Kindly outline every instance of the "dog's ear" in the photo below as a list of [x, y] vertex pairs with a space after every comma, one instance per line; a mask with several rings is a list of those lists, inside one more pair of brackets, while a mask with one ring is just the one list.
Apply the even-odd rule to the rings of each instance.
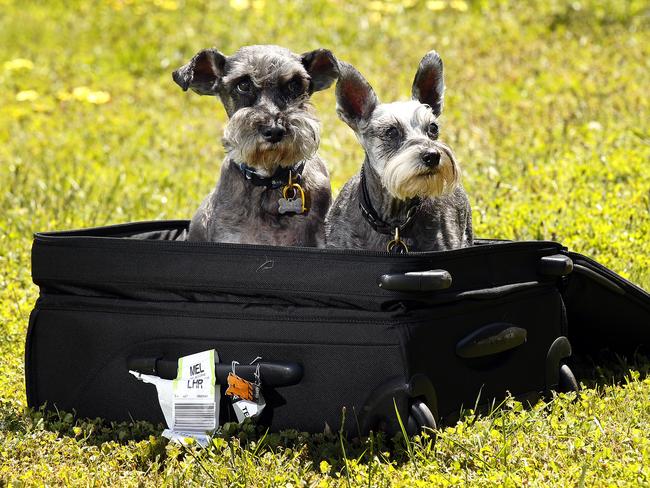
[[174, 71], [172, 75], [174, 81], [186, 92], [189, 88], [201, 95], [216, 95], [216, 89], [223, 74], [226, 61], [226, 57], [217, 50], [212, 48], [203, 50], [196, 54], [188, 63]]
[[358, 129], [360, 123], [369, 119], [374, 111], [379, 102], [377, 97], [373, 89], [366, 79], [352, 66], [349, 63], [339, 62], [340, 74], [336, 87], [336, 97], [337, 105], [336, 109], [338, 116], [354, 130]]
[[313, 51], [307, 52], [301, 55], [301, 60], [303, 65], [310, 76], [312, 81], [312, 87], [313, 91], [319, 91], [328, 88], [339, 76], [339, 69], [337, 60], [329, 50], [323, 49], [318, 49]]
[[412, 90], [412, 98], [430, 106], [437, 117], [442, 112], [444, 91], [443, 63], [437, 52], [432, 50], [425, 55], [421, 61], [414, 79]]

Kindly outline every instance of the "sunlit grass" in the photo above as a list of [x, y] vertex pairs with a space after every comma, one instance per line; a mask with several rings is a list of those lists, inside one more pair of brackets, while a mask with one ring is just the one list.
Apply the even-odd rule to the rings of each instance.
[[[418, 61], [427, 50], [435, 47], [445, 60], [447, 91], [441, 134], [454, 148], [464, 168], [464, 183], [473, 206], [477, 236], [519, 239], [554, 239], [595, 258], [644, 287], [650, 288], [650, 139], [648, 83], [650, 68], [649, 10], [646, 1], [611, 2], [600, 0], [568, 2], [462, 1], [293, 1], [239, 0], [212, 2], [185, 1], [27, 2], [0, 0], [0, 349], [0, 479], [84, 484], [143, 481], [152, 485], [181, 480], [232, 482], [242, 485], [328, 484], [415, 485], [476, 483], [522, 485], [597, 485], [616, 480], [631, 486], [648, 484], [650, 454], [647, 439], [650, 391], [647, 379], [588, 393], [578, 404], [559, 398], [549, 406], [523, 411], [514, 406], [501, 414], [441, 432], [435, 447], [422, 440], [414, 447], [418, 469], [403, 461], [404, 452], [370, 455], [371, 445], [349, 446], [348, 473], [343, 468], [338, 440], [278, 438], [255, 454], [235, 443], [220, 443], [200, 461], [146, 437], [158, 430], [144, 426], [98, 426], [68, 418], [44, 421], [36, 413], [24, 414], [23, 345], [27, 317], [38, 292], [31, 282], [29, 253], [32, 232], [154, 219], [189, 218], [203, 196], [214, 186], [223, 152], [219, 139], [226, 117], [216, 99], [181, 92], [169, 74], [201, 48], [214, 45], [227, 54], [248, 43], [280, 43], [299, 53], [322, 46], [360, 68], [384, 101], [407, 97]], [[358, 169], [363, 154], [350, 129], [335, 117], [333, 89], [313, 96], [323, 125], [321, 153], [329, 164], [335, 191]]]

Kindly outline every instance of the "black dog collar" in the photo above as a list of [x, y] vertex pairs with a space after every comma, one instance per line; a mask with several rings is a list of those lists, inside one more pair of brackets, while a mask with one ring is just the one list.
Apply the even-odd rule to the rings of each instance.
[[402, 223], [389, 224], [381, 219], [372, 205], [369, 198], [363, 166], [360, 173], [360, 191], [359, 206], [362, 214], [365, 219], [374, 230], [380, 233], [393, 236], [398, 231], [397, 235], [404, 235], [412, 225], [415, 217], [421, 205], [421, 200], [417, 197], [413, 199], [412, 203], [407, 212], [406, 220]]
[[277, 189], [285, 186], [289, 184], [290, 173], [293, 182], [299, 184], [301, 181], [301, 175], [305, 165], [305, 161], [300, 162], [298, 165], [290, 168], [280, 167], [270, 177], [263, 176], [256, 172], [254, 168], [249, 166], [244, 163], [239, 163], [232, 161], [242, 174], [246, 180], [251, 182], [255, 186], [262, 186], [268, 189]]

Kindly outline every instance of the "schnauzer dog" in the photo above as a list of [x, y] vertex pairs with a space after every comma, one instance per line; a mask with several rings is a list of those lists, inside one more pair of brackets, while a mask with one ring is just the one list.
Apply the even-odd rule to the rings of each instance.
[[224, 131], [223, 142], [226, 153], [217, 187], [206, 197], [191, 221], [187, 240], [295, 246], [322, 246], [324, 242], [324, 220], [331, 201], [331, 191], [328, 172], [324, 163], [316, 154], [320, 139], [320, 125], [309, 102], [312, 93], [329, 87], [339, 76], [338, 62], [329, 50], [320, 49], [299, 55], [279, 46], [245, 46], [230, 57], [214, 49], [203, 49], [186, 64], [173, 73], [173, 79], [185, 91], [189, 88], [201, 95], [219, 96], [229, 118]]
[[381, 104], [371, 86], [355, 68], [340, 61], [340, 75], [336, 87], [337, 110], [338, 116], [353, 129], [365, 151], [365, 158], [360, 172], [345, 184], [329, 212], [326, 222], [326, 246], [333, 247], [395, 252], [445, 250], [473, 245], [471, 210], [467, 196], [460, 183], [460, 168], [451, 149], [439, 139], [438, 118], [442, 111], [444, 86], [442, 61], [436, 51], [431, 51], [421, 61], [412, 86], [412, 101]]

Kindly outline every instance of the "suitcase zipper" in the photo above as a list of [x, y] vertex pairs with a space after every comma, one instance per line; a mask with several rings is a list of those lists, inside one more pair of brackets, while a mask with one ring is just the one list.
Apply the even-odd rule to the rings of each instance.
[[[34, 240], [47, 243], [66, 242], [82, 243], [99, 242], [105, 245], [137, 245], [160, 246], [170, 248], [170, 241], [173, 246], [181, 248], [228, 249], [243, 251], [284, 252], [293, 253], [297, 252], [316, 255], [336, 255], [382, 257], [389, 257], [393, 259], [400, 259], [447, 256], [451, 253], [458, 255], [470, 254], [484, 250], [488, 246], [509, 246], [520, 248], [527, 246], [532, 246], [537, 248], [541, 245], [552, 247], [559, 252], [566, 249], [561, 244], [551, 241], [505, 241], [497, 240], [493, 242], [446, 251], [415, 251], [403, 254], [395, 254], [384, 251], [373, 251], [350, 249], [318, 248], [308, 247], [292, 247], [195, 241], [176, 241], [149, 239], [137, 239], [124, 235], [126, 230], [130, 230], [129, 235], [142, 233], [177, 229], [186, 225], [188, 221], [166, 221], [140, 222], [69, 231], [34, 233]], [[116, 237], [109, 235], [101, 235], [102, 231], [118, 233], [122, 230], [123, 237]]]
[[326, 256], [327, 255], [357, 257], [379, 257], [402, 260], [440, 257], [444, 256], [449, 258], [452, 253], [455, 258], [476, 253], [483, 253], [486, 247], [505, 246], [521, 249], [526, 246], [534, 247], [539, 249], [541, 244], [549, 246], [549, 252], [559, 252], [565, 249], [559, 244], [552, 241], [527, 241], [487, 244], [443, 251], [416, 251], [400, 254], [391, 253], [384, 251], [373, 251], [350, 249], [275, 246], [195, 241], [176, 241], [145, 239], [137, 239], [126, 237], [78, 236], [56, 236], [44, 234], [35, 234], [35, 241], [48, 244], [61, 243], [90, 244], [88, 243], [100, 244], [105, 247], [113, 247], [129, 245], [159, 247], [170, 249], [176, 247], [180, 249], [185, 248], [219, 249], [254, 252], [297, 253]]

